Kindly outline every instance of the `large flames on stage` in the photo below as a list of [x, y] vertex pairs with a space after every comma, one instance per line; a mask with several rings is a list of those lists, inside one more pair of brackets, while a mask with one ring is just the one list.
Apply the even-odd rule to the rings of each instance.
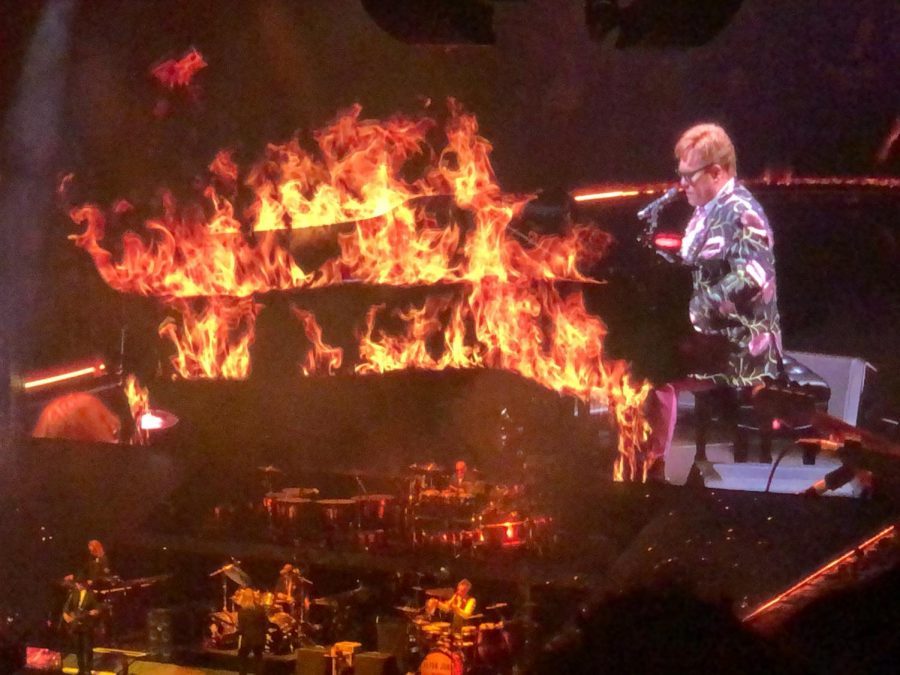
[[[410, 306], [388, 317], [385, 306], [374, 305], [360, 321], [357, 360], [327, 342], [324, 330], [310, 310], [292, 309], [312, 347], [298, 367], [298, 376], [352, 371], [365, 374], [407, 369], [490, 368], [512, 371], [560, 393], [608, 405], [620, 429], [616, 478], [644, 479], [649, 459], [639, 452], [649, 430], [641, 410], [650, 385], [630, 380], [626, 364], [604, 357], [605, 324], [586, 310], [581, 292], [571, 282], [596, 283], [578, 271], [578, 261], [602, 255], [610, 238], [578, 225], [559, 235], [527, 236], [510, 229], [533, 195], [510, 195], [500, 189], [490, 162], [490, 143], [478, 135], [476, 118], [451, 99], [443, 148], [434, 147], [438, 128], [432, 118], [397, 116], [384, 121], [361, 119], [361, 107], [354, 106], [314, 135], [316, 153], [307, 151], [298, 139], [267, 147], [264, 158], [244, 173], [227, 150], [219, 153], [210, 165], [201, 208], [179, 204], [167, 193], [160, 213], [108, 243], [105, 231], [126, 229], [136, 209], [122, 201], [107, 209], [89, 203], [71, 209], [71, 218], [85, 229], [72, 240], [91, 255], [102, 278], [116, 291], [158, 297], [179, 319], [167, 318], [158, 333], [173, 344], [172, 368], [180, 378], [247, 378], [260, 294], [354, 283], [396, 286], [434, 286], [438, 291], [419, 306]], [[303, 264], [305, 246], [317, 246], [317, 233], [335, 231], [336, 254], [312, 266]]]

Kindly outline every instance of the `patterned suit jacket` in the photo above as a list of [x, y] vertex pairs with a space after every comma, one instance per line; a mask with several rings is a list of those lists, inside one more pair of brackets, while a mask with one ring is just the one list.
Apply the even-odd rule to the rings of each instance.
[[684, 262], [693, 267], [693, 291], [689, 307], [690, 321], [701, 334], [726, 336], [731, 347], [726, 372], [697, 376], [733, 386], [744, 386], [758, 383], [764, 378], [778, 376], [781, 341], [780, 321], [777, 305], [773, 235], [762, 207], [743, 184], [736, 183], [719, 193], [708, 207], [703, 227], [683, 255]]

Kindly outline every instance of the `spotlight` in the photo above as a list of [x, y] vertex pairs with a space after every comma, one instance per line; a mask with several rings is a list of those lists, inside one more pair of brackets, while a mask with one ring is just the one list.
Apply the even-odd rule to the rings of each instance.
[[166, 429], [171, 427], [178, 423], [179, 419], [177, 416], [167, 411], [159, 409], [152, 409], [142, 414], [139, 419], [139, 428], [144, 431], [156, 431]]

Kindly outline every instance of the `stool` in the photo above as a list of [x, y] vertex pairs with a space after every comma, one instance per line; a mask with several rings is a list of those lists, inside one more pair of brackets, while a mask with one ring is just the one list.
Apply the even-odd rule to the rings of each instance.
[[[758, 434], [760, 449], [760, 462], [772, 462], [771, 451], [774, 438], [795, 439], [810, 433], [809, 414], [813, 409], [826, 412], [831, 390], [823, 378], [792, 357], [785, 356], [783, 360], [784, 373], [782, 382], [766, 382], [762, 391], [757, 391], [759, 385], [737, 387], [720, 386], [712, 389], [695, 393], [696, 460], [705, 461], [708, 432], [714, 419], [720, 419], [733, 433], [735, 463], [746, 462], [751, 438]], [[804, 451], [804, 464], [814, 464], [814, 455]]]

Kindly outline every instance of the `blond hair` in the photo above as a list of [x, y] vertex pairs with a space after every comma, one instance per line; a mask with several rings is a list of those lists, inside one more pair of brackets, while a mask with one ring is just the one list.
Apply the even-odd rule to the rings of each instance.
[[695, 152], [704, 165], [719, 164], [731, 176], [736, 175], [736, 154], [732, 141], [726, 132], [721, 126], [711, 123], [703, 123], [695, 125], [683, 132], [675, 146], [674, 154], [677, 160], [684, 160], [691, 152]]

